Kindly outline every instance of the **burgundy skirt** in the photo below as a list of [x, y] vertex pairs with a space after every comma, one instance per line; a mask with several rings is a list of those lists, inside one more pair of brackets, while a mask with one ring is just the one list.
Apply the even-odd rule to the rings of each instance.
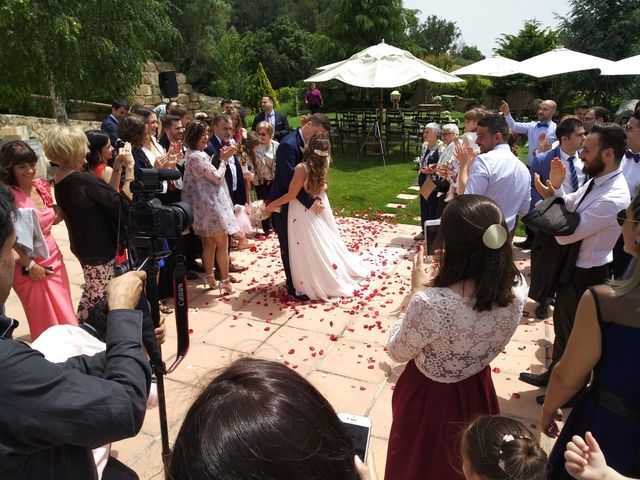
[[466, 426], [478, 416], [499, 414], [499, 406], [492, 380], [489, 366], [471, 377], [456, 383], [439, 383], [424, 376], [417, 368], [412, 359], [407, 364], [395, 387], [392, 400], [393, 421], [390, 433], [386, 465], [385, 480], [464, 480], [460, 451], [460, 441], [462, 433]]

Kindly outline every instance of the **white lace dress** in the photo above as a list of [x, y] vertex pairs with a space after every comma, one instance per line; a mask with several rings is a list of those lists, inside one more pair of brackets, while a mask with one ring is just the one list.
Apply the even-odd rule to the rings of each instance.
[[416, 293], [412, 299], [405, 314], [400, 316], [390, 332], [388, 351], [391, 358], [398, 362], [406, 362], [413, 359], [419, 371], [432, 380], [444, 383], [458, 382], [474, 375], [486, 367], [507, 345], [520, 321], [527, 297], [528, 287], [525, 280], [521, 277], [521, 283], [513, 288], [515, 297], [510, 305], [479, 313], [473, 309], [474, 300], [459, 295], [448, 288], [427, 288]]

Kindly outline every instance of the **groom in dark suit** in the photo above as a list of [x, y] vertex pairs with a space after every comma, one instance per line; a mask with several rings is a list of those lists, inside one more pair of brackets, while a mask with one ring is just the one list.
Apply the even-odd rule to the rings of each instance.
[[[295, 166], [302, 161], [303, 157], [304, 146], [314, 134], [318, 133], [326, 135], [329, 131], [330, 126], [328, 117], [323, 114], [317, 113], [312, 115], [307, 123], [284, 138], [276, 151], [276, 165], [275, 174], [270, 193], [269, 200], [272, 201], [277, 199], [288, 192], [290, 183], [294, 173]], [[289, 261], [288, 230], [288, 205], [286, 204], [281, 207], [280, 213], [272, 213], [272, 219], [273, 225], [279, 239], [282, 261], [286, 277], [287, 292], [296, 299], [303, 300], [309, 300], [305, 295], [298, 295], [293, 284]], [[301, 188], [297, 198], [306, 208], [318, 212], [324, 208], [320, 200], [308, 194], [305, 190]]]
[[274, 131], [274, 137], [276, 141], [281, 142], [290, 133], [291, 129], [289, 125], [288, 120], [285, 114], [274, 111], [274, 101], [272, 96], [262, 96], [261, 103], [263, 112], [259, 113], [254, 119], [251, 130], [256, 131], [257, 124], [264, 121], [271, 123]]

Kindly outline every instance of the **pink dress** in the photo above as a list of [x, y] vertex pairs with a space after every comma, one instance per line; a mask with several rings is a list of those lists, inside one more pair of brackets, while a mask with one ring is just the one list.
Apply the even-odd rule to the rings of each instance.
[[32, 341], [36, 339], [41, 333], [51, 326], [61, 324], [78, 325], [71, 298], [69, 281], [62, 254], [57, 245], [51, 231], [56, 215], [52, 207], [53, 203], [48, 183], [41, 179], [37, 179], [32, 183], [43, 199], [46, 207], [42, 212], [22, 190], [16, 187], [11, 187], [17, 208], [34, 208], [38, 217], [40, 225], [50, 253], [49, 258], [34, 257], [35, 262], [44, 267], [51, 267], [54, 271], [41, 280], [34, 281], [27, 275], [22, 275], [22, 264], [16, 263], [14, 274], [13, 287], [21, 302], [26, 314]]

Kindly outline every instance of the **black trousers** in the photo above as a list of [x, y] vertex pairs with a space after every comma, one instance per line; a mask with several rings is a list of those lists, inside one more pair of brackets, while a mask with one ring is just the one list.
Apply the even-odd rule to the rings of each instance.
[[[265, 201], [269, 199], [269, 198], [272, 181], [265, 181], [263, 184], [254, 186], [256, 193], [257, 199]], [[262, 227], [265, 234], [269, 233], [272, 227], [271, 217], [262, 221]]]
[[280, 247], [282, 263], [285, 271], [287, 289], [291, 292], [294, 288], [289, 261], [288, 236], [288, 210], [284, 209], [281, 213], [273, 213], [272, 218], [273, 226], [278, 236]]
[[317, 113], [320, 109], [320, 104], [309, 104], [309, 109], [310, 107], [311, 114], [313, 114]]
[[552, 362], [550, 369], [559, 361], [563, 354], [573, 327], [578, 304], [583, 294], [589, 287], [605, 283], [607, 279], [609, 269], [609, 265], [604, 265], [587, 269], [576, 267], [570, 282], [564, 285], [559, 285], [556, 295], [556, 303], [553, 316], [555, 338], [553, 347]]

